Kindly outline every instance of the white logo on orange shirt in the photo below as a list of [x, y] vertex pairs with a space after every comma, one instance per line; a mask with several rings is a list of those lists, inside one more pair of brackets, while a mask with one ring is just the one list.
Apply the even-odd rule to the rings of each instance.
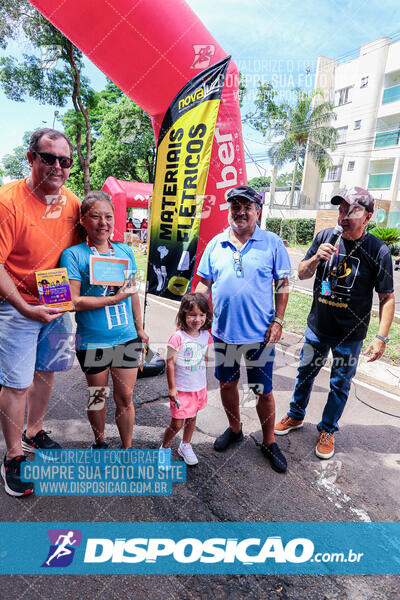
[[49, 201], [44, 214], [41, 219], [55, 219], [60, 218], [64, 206], [66, 206], [67, 202], [66, 196], [62, 195], [63, 196], [56, 196], [52, 197], [50, 196], [46, 197]]

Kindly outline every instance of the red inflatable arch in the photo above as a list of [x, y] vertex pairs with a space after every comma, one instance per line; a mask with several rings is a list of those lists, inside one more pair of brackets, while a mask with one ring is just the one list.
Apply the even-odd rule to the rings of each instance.
[[[30, 0], [33, 5], [81, 50], [93, 62], [130, 97], [151, 116], [156, 139], [165, 113], [176, 94], [191, 78], [210, 65], [215, 63], [227, 55], [184, 0], [113, 0], [109, 2], [95, 2], [91, 0], [66, 0], [56, 3], [52, 0]], [[237, 66], [231, 61], [228, 70], [222, 95], [222, 100], [217, 121], [213, 146], [197, 254], [198, 262], [207, 241], [227, 225], [227, 207], [224, 194], [229, 188], [247, 183], [242, 138], [238, 91], [239, 76]]]

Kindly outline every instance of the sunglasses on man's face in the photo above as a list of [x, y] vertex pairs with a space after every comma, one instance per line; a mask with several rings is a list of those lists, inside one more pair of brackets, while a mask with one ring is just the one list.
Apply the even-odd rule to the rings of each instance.
[[57, 159], [61, 168], [70, 168], [73, 163], [73, 159], [69, 157], [65, 156], [58, 156], [50, 153], [44, 152], [40, 152], [36, 151], [33, 153], [38, 155], [43, 163], [50, 166], [54, 165], [54, 164]]

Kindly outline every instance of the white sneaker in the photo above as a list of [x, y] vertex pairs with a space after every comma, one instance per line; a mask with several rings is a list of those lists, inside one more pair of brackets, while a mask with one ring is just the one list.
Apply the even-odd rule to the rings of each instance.
[[190, 443], [182, 443], [181, 441], [179, 448], [178, 447], [178, 452], [182, 457], [187, 465], [193, 466], [194, 465], [198, 464], [198, 460], [194, 452]]

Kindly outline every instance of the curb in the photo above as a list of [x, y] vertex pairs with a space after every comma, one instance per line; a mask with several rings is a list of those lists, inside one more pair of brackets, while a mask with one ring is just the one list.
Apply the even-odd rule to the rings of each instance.
[[[368, 363], [366, 358], [360, 355], [359, 363], [357, 369], [355, 377], [361, 381], [375, 387], [379, 390], [386, 391], [394, 395], [400, 402], [400, 367], [388, 363], [382, 360]], [[304, 336], [289, 331], [285, 331], [285, 344], [280, 343], [278, 347], [282, 353], [288, 353], [288, 346], [292, 345], [289, 336], [291, 336], [295, 346], [300, 343]], [[160, 302], [160, 298], [151, 296], [149, 297], [176, 310], [178, 310], [179, 302], [164, 299]], [[294, 288], [295, 290], [312, 296], [312, 292], [308, 290], [301, 290]], [[331, 361], [328, 356], [328, 360], [325, 368], [330, 369]], [[298, 354], [294, 357], [298, 360]]]
[[[359, 362], [354, 380], [355, 379], [375, 387], [377, 391], [388, 392], [400, 401], [400, 367], [388, 363], [382, 360], [371, 362], [367, 362], [367, 358], [360, 354]], [[281, 343], [277, 346], [281, 353], [295, 357], [288, 350], [290, 346], [302, 344], [303, 335], [293, 333], [287, 331], [284, 340], [285, 343]], [[331, 355], [330, 354], [324, 368], [329, 370], [332, 364]], [[290, 342], [290, 336], [292, 339], [293, 343]], [[296, 356], [298, 361], [298, 352]]]

